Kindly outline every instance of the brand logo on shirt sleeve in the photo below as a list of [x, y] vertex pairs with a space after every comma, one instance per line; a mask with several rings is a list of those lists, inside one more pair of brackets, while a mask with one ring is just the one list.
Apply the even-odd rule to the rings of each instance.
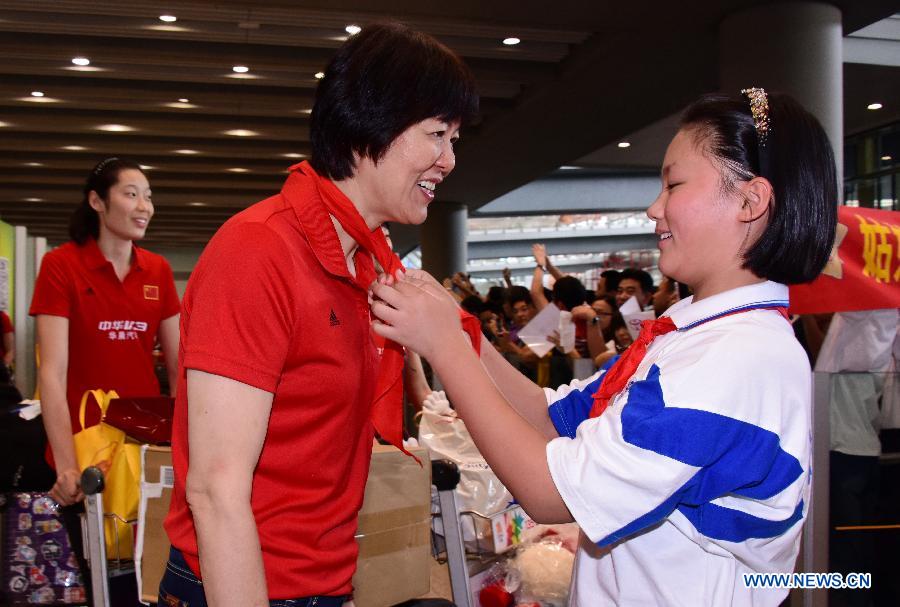
[[333, 327], [342, 324], [336, 315], [333, 309], [331, 309], [329, 320], [329, 324]]
[[143, 293], [144, 299], [149, 300], [159, 300], [159, 287], [156, 285], [143, 285]]

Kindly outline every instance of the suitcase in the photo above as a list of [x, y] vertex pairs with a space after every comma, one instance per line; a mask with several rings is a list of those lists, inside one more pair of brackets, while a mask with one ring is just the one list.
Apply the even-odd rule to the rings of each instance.
[[77, 559], [55, 502], [45, 492], [19, 492], [4, 494], [2, 572], [4, 604], [13, 606], [30, 605], [84, 605], [86, 600], [86, 591]]

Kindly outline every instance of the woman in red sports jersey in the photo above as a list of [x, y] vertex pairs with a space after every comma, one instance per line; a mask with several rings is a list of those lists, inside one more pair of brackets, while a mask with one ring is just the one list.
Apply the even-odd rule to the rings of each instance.
[[211, 239], [193, 272], [185, 293], [181, 322], [180, 369], [183, 374], [176, 399], [172, 446], [175, 479], [169, 514], [164, 523], [172, 547], [158, 597], [160, 605], [252, 605], [340, 607], [351, 592], [358, 551], [355, 539], [375, 430], [388, 441], [401, 444], [402, 348], [387, 342], [380, 353], [372, 339], [367, 292], [378, 271], [401, 267], [379, 228], [383, 223], [422, 224], [442, 182], [455, 168], [454, 146], [461, 128], [478, 110], [473, 74], [455, 54], [431, 37], [397, 24], [372, 24], [346, 41], [324, 71], [310, 118], [311, 159], [292, 167], [280, 192], [234, 215]]
[[70, 220], [70, 241], [47, 254], [42, 261], [29, 314], [36, 317], [37, 338], [41, 355], [39, 374], [43, 418], [58, 475], [50, 495], [63, 507], [84, 499], [79, 484], [80, 476], [72, 436], [78, 429], [78, 408], [83, 391], [90, 389], [116, 390], [122, 396], [149, 396], [159, 394], [160, 388], [153, 369], [152, 351], [157, 337], [164, 350], [169, 371], [170, 389], [174, 392], [176, 382], [179, 304], [171, 270], [165, 258], [135, 246], [133, 242], [143, 238], [154, 211], [148, 178], [137, 163], [117, 158], [107, 158], [95, 166], [86, 180], [83, 199]]

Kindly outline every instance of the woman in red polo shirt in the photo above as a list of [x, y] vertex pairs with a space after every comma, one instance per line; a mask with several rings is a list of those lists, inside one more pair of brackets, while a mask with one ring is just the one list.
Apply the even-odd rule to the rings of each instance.
[[122, 396], [158, 396], [160, 388], [153, 369], [152, 351], [158, 337], [165, 355], [172, 394], [176, 387], [179, 302], [170, 267], [164, 258], [133, 245], [144, 236], [154, 211], [148, 179], [138, 163], [111, 157], [96, 165], [86, 180], [83, 199], [70, 220], [70, 241], [44, 256], [36, 283], [30, 313], [36, 317], [37, 338], [41, 355], [39, 378], [43, 418], [58, 476], [50, 494], [63, 507], [84, 499], [79, 484], [80, 476], [72, 436], [79, 429], [78, 410], [82, 394], [89, 389], [115, 390]]
[[358, 551], [355, 539], [375, 429], [387, 440], [401, 441], [402, 349], [390, 343], [378, 354], [371, 333], [367, 290], [376, 277], [375, 260], [385, 271], [401, 267], [379, 228], [384, 223], [422, 224], [441, 182], [455, 167], [454, 145], [461, 125], [478, 112], [473, 75], [460, 59], [433, 38], [399, 25], [378, 24], [365, 27], [338, 50], [319, 82], [310, 121], [311, 159], [292, 168], [280, 193], [250, 206], [224, 224], [205, 248], [185, 292], [181, 324], [180, 367], [184, 372], [176, 399], [172, 446], [175, 478], [170, 511], [164, 525], [173, 546], [158, 597], [160, 605], [310, 605], [339, 607], [351, 592]]

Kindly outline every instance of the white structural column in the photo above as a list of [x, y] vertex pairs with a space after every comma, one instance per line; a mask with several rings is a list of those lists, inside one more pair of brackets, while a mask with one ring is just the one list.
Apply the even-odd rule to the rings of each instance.
[[458, 271], [465, 271], [467, 263], [467, 207], [461, 203], [432, 203], [428, 210], [428, 217], [422, 228], [421, 237], [422, 265], [424, 269], [440, 280]]
[[[815, 2], [792, 2], [755, 7], [732, 14], [723, 21], [719, 31], [720, 63], [720, 87], [723, 92], [736, 93], [743, 88], [758, 86], [790, 94], [818, 118], [830, 138], [835, 154], [839, 185], [843, 180], [843, 116], [842, 25], [840, 10], [832, 5]], [[838, 188], [839, 198], [843, 198], [843, 186]]]

